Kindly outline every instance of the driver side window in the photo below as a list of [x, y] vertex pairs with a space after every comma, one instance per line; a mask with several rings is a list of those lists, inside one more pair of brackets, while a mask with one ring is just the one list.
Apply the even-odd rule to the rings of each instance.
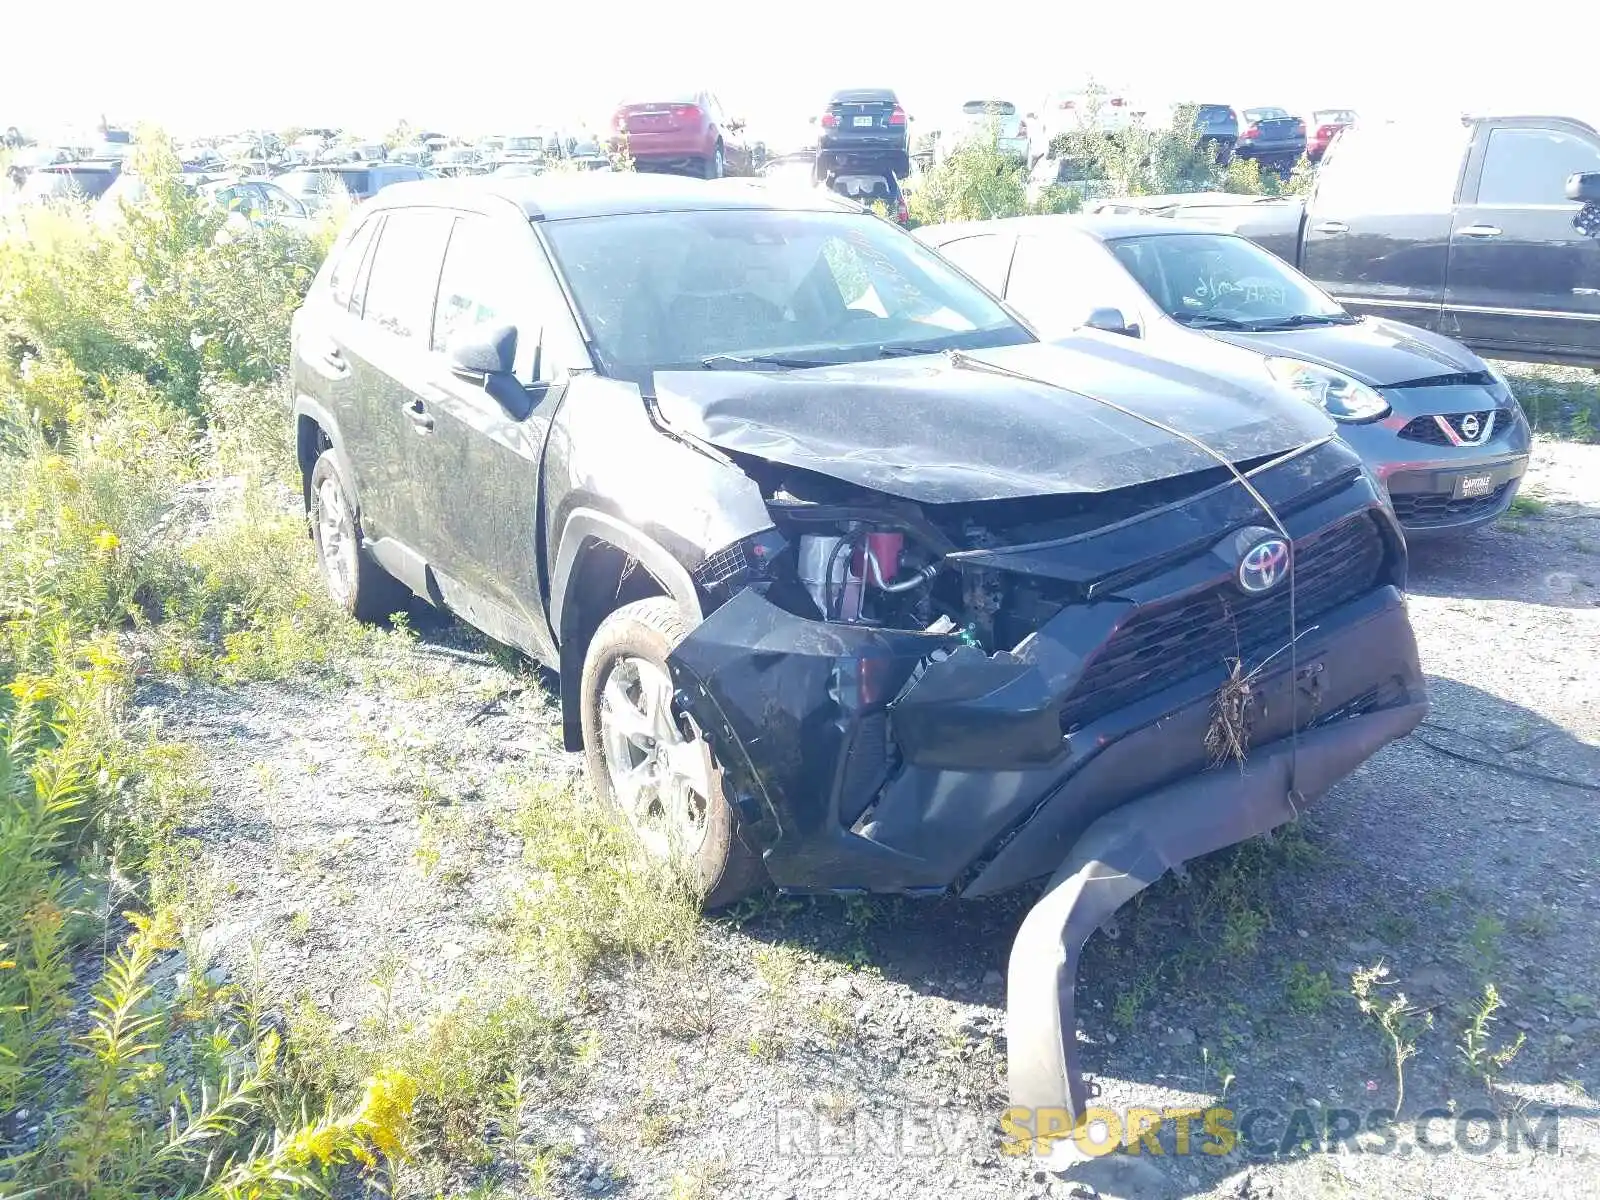
[[1006, 294], [1008, 299], [1048, 337], [1064, 336], [1082, 327], [1096, 308], [1117, 308], [1129, 324], [1141, 324], [1141, 313], [1136, 290], [1098, 242], [1081, 236], [1024, 235], [1018, 239]]

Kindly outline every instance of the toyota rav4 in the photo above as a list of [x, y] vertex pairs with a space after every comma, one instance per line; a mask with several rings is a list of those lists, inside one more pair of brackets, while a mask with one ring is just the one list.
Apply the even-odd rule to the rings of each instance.
[[1074, 978], [1081, 943], [1123, 903], [1174, 865], [1282, 824], [1425, 713], [1425, 689], [1403, 600], [1405, 544], [1380, 490], [1322, 413], [1249, 377], [1202, 374], [1116, 338], [1043, 344], [999, 302], [917, 239], [831, 195], [622, 174], [429, 182], [389, 188], [351, 218], [293, 323], [295, 435], [313, 537], [331, 594], [358, 617], [383, 618], [414, 592], [555, 670], [568, 748], [584, 751], [596, 797], [627, 816], [645, 850], [691, 861], [713, 906], [760, 888], [978, 896], [1049, 879], [1012, 948], [1009, 987], [1010, 1090], [1019, 1106], [1083, 1109], [1088, 1092], [1074, 1043]]

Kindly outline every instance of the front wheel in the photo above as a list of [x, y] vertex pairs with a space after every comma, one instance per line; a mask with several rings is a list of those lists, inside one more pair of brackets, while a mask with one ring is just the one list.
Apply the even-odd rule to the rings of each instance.
[[667, 658], [691, 629], [673, 599], [658, 597], [627, 604], [603, 620], [587, 651], [580, 688], [582, 726], [588, 773], [596, 792], [628, 821], [645, 852], [659, 861], [683, 864], [702, 892], [706, 909], [723, 907], [759, 889], [765, 877], [760, 857], [742, 838], [737, 815], [724, 796], [721, 775], [708, 744], [688, 716], [675, 712]]

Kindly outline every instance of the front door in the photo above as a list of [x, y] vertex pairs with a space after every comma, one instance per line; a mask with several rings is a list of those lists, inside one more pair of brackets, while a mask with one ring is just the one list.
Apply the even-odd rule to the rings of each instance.
[[1468, 202], [1459, 207], [1452, 235], [1445, 331], [1484, 351], [1505, 350], [1542, 356], [1600, 359], [1600, 242], [1578, 218], [1582, 206], [1564, 198], [1565, 181], [1572, 173], [1600, 171], [1600, 143], [1586, 130], [1546, 122], [1492, 126], [1476, 150], [1468, 174]]
[[1444, 301], [1454, 205], [1470, 132], [1458, 125], [1424, 141], [1403, 126], [1356, 125], [1344, 130], [1326, 157], [1306, 211], [1299, 269], [1350, 309], [1438, 330]]
[[[572, 365], [571, 341], [562, 337], [564, 305], [542, 251], [526, 222], [499, 220], [465, 212], [456, 219], [447, 250], [432, 324], [431, 351], [415, 396], [431, 422], [431, 433], [419, 443], [414, 490], [426, 514], [423, 552], [437, 575], [447, 603], [485, 631], [548, 659], [550, 644], [540, 563], [541, 463], [550, 423], [563, 398], [566, 368]], [[494, 387], [451, 371], [450, 343], [499, 324], [517, 328], [516, 379]]]

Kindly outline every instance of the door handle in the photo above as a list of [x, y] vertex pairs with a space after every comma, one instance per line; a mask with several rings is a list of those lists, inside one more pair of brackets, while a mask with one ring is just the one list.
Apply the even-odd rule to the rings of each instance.
[[1501, 236], [1502, 230], [1498, 227], [1485, 224], [1478, 224], [1465, 227], [1457, 231], [1461, 236], [1476, 238], [1492, 238]]
[[1324, 221], [1313, 226], [1314, 231], [1325, 233], [1347, 233], [1349, 228], [1346, 223], [1339, 221]]
[[424, 402], [419, 398], [404, 405], [404, 409], [416, 432], [420, 434], [431, 432], [434, 427], [434, 419], [427, 411]]

